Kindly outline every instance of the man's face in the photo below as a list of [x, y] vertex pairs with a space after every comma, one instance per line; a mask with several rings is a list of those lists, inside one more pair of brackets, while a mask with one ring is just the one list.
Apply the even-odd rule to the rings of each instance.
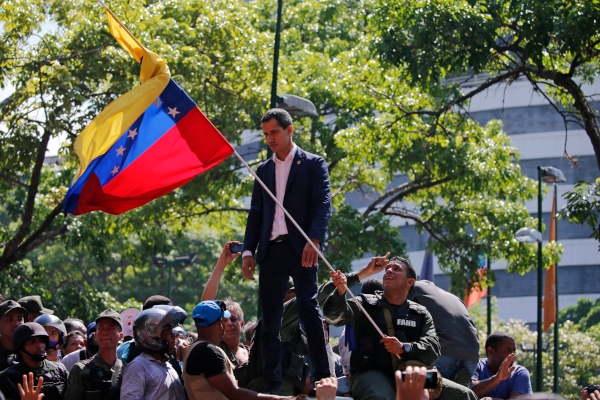
[[242, 330], [243, 326], [242, 321], [239, 317], [238, 311], [230, 310], [231, 318], [223, 318], [225, 330], [223, 336], [223, 341], [232, 343], [240, 340]]
[[404, 264], [398, 261], [395, 261], [390, 263], [386, 266], [385, 271], [383, 278], [383, 285], [384, 289], [399, 289], [403, 288], [410, 289], [410, 287], [414, 285], [415, 280], [407, 276], [408, 268]]
[[40, 312], [34, 311], [28, 313], [26, 319], [27, 321], [25, 322], [32, 322], [37, 318], [42, 315], [44, 315]]
[[503, 339], [497, 347], [496, 349], [491, 348], [493, 347], [488, 347], [488, 357], [493, 365], [500, 365], [509, 354], [515, 353], [516, 349], [516, 345], [513, 339]]
[[164, 329], [166, 330], [161, 331], [161, 338], [166, 341], [169, 345], [168, 352], [172, 352], [177, 348], [178, 340], [175, 334], [172, 329]]
[[58, 342], [60, 339], [60, 331], [55, 327], [51, 326], [48, 326], [44, 327], [49, 336], [49, 341], [52, 342]]
[[0, 337], [5, 337], [11, 340], [14, 332], [18, 326], [24, 323], [24, 314], [20, 309], [15, 309], [10, 311], [1, 317], [0, 318]]
[[97, 342], [100, 349], [105, 349], [116, 348], [123, 335], [122, 334], [121, 329], [117, 322], [109, 318], [103, 318], [98, 321], [96, 327], [96, 333], [95, 338]]
[[272, 119], [262, 123], [263, 133], [267, 144], [275, 155], [279, 155], [290, 151], [293, 145], [292, 138], [293, 127], [289, 126], [285, 129], [280, 126], [276, 119]]
[[[31, 354], [38, 354], [43, 355], [46, 351], [46, 346], [45, 342], [41, 336], [37, 336], [29, 339], [25, 341], [23, 345], [23, 349]], [[31, 360], [31, 357], [21, 351], [21, 356], [25, 357]]]

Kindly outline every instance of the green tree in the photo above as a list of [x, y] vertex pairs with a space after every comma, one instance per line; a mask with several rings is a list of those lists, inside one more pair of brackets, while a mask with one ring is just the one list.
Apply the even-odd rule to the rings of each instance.
[[[497, 120], [482, 127], [457, 112], [428, 112], [447, 103], [447, 93], [428, 91], [429, 86], [407, 82], [404, 66], [385, 67], [370, 51], [377, 38], [370, 24], [370, 2], [287, 1], [282, 38], [279, 90], [309, 98], [318, 106], [320, 117], [297, 119], [295, 140], [304, 148], [327, 158], [332, 183], [334, 212], [325, 244], [325, 252], [335, 268], [347, 270], [351, 261], [368, 252], [402, 254], [405, 248], [400, 233], [391, 223], [393, 218], [416, 225], [419, 232], [428, 232], [434, 239], [430, 245], [458, 291], [462, 291], [467, 274], [474, 275], [481, 252], [493, 259], [507, 259], [512, 271], [525, 272], [535, 265], [534, 247], [517, 244], [512, 234], [523, 225], [535, 226], [523, 203], [535, 195], [536, 183], [523, 176], [514, 161], [519, 158]], [[247, 207], [242, 200], [250, 194], [252, 182], [233, 157], [175, 192], [118, 217], [94, 212], [77, 218], [60, 216], [61, 201], [78, 162], [68, 149], [79, 130], [110, 101], [136, 85], [139, 68], [109, 35], [102, 10], [92, 0], [76, 4], [11, 2], [2, 17], [8, 32], [13, 32], [10, 22], [16, 9], [48, 16], [56, 26], [35, 43], [27, 41], [37, 28], [32, 28], [14, 48], [20, 62], [5, 65], [2, 78], [16, 88], [13, 96], [2, 104], [0, 130], [2, 137], [0, 270], [19, 268], [29, 261], [34, 268], [63, 267], [59, 282], [49, 278], [48, 285], [69, 282], [109, 291], [123, 301], [132, 296], [141, 301], [146, 294], [164, 289], [165, 273], [150, 266], [151, 255], [172, 256], [199, 251], [199, 264], [176, 272], [176, 295], [187, 305], [190, 293], [199, 294], [201, 284], [225, 239], [241, 239]], [[257, 129], [260, 115], [268, 105], [274, 25], [272, 2], [218, 2], [112, 2], [111, 7], [140, 41], [167, 60], [173, 75], [230, 141], [238, 144], [242, 131]], [[46, 166], [42, 163], [49, 139], [66, 135], [60, 165]], [[226, 280], [236, 283], [222, 291], [254, 299], [251, 285], [240, 283], [240, 270], [231, 269]], [[346, 198], [356, 193], [367, 194], [358, 211], [346, 205]], [[555, 246], [545, 256], [554, 259], [561, 249]]]
[[[373, 45], [383, 59], [395, 65], [406, 65], [408, 74], [412, 80], [426, 85], [434, 91], [446, 93], [446, 101], [433, 110], [449, 110], [466, 106], [473, 96], [499, 83], [509, 84], [522, 77], [530, 82], [533, 90], [541, 94], [564, 119], [565, 123], [574, 122], [585, 130], [591, 141], [600, 169], [600, 135], [597, 112], [590, 106], [590, 96], [584, 92], [583, 84], [592, 83], [600, 71], [597, 62], [600, 51], [600, 29], [597, 22], [600, 17], [600, 8], [595, 0], [568, 2], [557, 0], [435, 0], [407, 2], [396, 0], [376, 0], [374, 22], [378, 36]], [[475, 73], [488, 78], [468, 92], [463, 92], [458, 85], [443, 86], [442, 79], [466, 75], [468, 81]]]
[[599, 251], [600, 249], [600, 179], [599, 177], [593, 185], [583, 181], [576, 181], [573, 192], [568, 192], [563, 195], [567, 201], [567, 203], [559, 215], [561, 219], [567, 218], [569, 222], [582, 225], [586, 223], [592, 230], [591, 237], [595, 238], [599, 243]]

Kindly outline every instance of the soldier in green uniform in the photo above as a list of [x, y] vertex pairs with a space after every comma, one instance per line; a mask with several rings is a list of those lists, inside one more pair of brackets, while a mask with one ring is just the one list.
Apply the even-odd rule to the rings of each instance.
[[381, 336], [353, 300], [346, 300], [346, 277], [342, 272], [331, 273], [333, 283], [336, 288], [326, 299], [323, 306], [323, 311], [328, 321], [334, 325], [339, 326], [351, 323], [358, 348], [353, 350], [350, 361], [352, 392], [355, 399], [379, 399], [383, 400], [395, 398], [395, 387], [394, 372], [399, 364], [408, 361], [416, 361], [425, 365], [432, 365], [440, 355], [440, 346], [431, 316], [425, 307], [407, 300], [408, 293], [416, 279], [416, 273], [409, 260], [397, 256], [387, 262], [387, 256], [371, 259], [372, 269], [385, 266], [385, 273], [383, 279], [383, 292], [376, 291], [374, 295], [362, 294], [356, 298], [386, 336]]
[[119, 399], [119, 386], [123, 362], [117, 358], [117, 348], [119, 341], [123, 338], [121, 317], [119, 313], [109, 308], [101, 313], [96, 320], [96, 338], [99, 348], [98, 352], [91, 358], [76, 363], [71, 370], [69, 377], [65, 400], [86, 400]]

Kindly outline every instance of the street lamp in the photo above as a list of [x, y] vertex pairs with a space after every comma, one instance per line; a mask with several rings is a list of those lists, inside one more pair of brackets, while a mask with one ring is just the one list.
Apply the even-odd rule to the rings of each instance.
[[278, 69], [281, 29], [283, 0], [278, 0], [276, 29], [275, 36], [274, 53], [272, 77], [271, 95], [270, 100], [270, 108], [281, 108], [287, 110], [291, 115], [302, 116], [310, 116], [314, 117], [318, 116], [316, 108], [311, 101], [301, 97], [287, 94], [281, 95], [277, 94]]
[[[559, 385], [558, 374], [559, 332], [558, 315], [559, 310], [558, 295], [558, 264], [555, 264], [555, 293], [556, 311], [554, 327], [554, 338], [553, 361], [553, 392], [558, 394]], [[553, 195], [554, 204], [557, 204], [557, 183], [566, 182], [565, 177], [561, 170], [553, 167], [542, 167], [544, 168], [537, 167], [542, 171], [541, 175], [544, 182], [551, 183], [553, 184]], [[555, 225], [555, 240], [558, 241], [557, 232], [557, 228]], [[551, 216], [551, 218], [555, 218], [555, 216]]]
[[153, 264], [159, 267], [168, 268], [168, 294], [167, 296], [170, 300], [171, 296], [172, 276], [172, 267], [183, 267], [188, 266], [194, 263], [197, 258], [198, 253], [193, 253], [187, 256], [180, 256], [176, 257], [172, 260], [162, 257], [156, 256], [152, 257]]
[[[538, 287], [537, 296], [537, 344], [536, 348], [537, 352], [535, 367], [536, 392], [542, 392], [542, 351], [543, 347], [542, 336], [543, 322], [542, 318], [543, 272], [542, 249], [542, 180], [553, 183], [566, 182], [563, 172], [558, 169], [550, 166], [546, 167], [538, 166], [538, 229], [526, 228], [521, 228], [516, 232], [515, 237], [518, 241], [525, 243], [537, 243], [538, 248], [537, 253], [538, 264], [537, 273], [537, 283]], [[558, 300], [557, 301], [556, 311], [555, 334], [554, 373], [554, 380], [556, 386], [558, 371], [558, 366], [557, 361], [558, 357], [558, 327]], [[555, 297], [558, 299], [558, 290], [557, 282], [555, 282]]]

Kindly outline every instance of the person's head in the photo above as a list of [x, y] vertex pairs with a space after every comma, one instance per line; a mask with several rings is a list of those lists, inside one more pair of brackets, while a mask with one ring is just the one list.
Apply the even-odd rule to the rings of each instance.
[[16, 302], [12, 300], [6, 300], [0, 304], [0, 345], [7, 350], [12, 349], [12, 340], [14, 332], [20, 325], [24, 323], [24, 316], [26, 309], [21, 306]]
[[368, 294], [372, 295], [377, 291], [382, 291], [383, 289], [383, 282], [381, 279], [375, 278], [367, 278], [369, 279], [362, 280], [361, 283], [361, 294]]
[[12, 341], [12, 345], [13, 349], [17, 355], [17, 358], [31, 368], [38, 368], [46, 357], [46, 352], [49, 342], [49, 337], [44, 327], [34, 322], [29, 322], [21, 325], [15, 330]]
[[148, 353], [156, 358], [168, 359], [168, 354], [175, 348], [176, 342], [176, 338], [172, 331], [178, 325], [183, 323], [188, 314], [184, 310], [176, 306], [158, 305], [150, 309], [142, 311], [134, 320], [133, 329], [133, 334], [136, 345], [141, 348], [144, 352]]
[[383, 275], [383, 289], [384, 295], [388, 296], [393, 293], [406, 296], [415, 283], [417, 278], [417, 274], [409, 259], [402, 257], [392, 257], [385, 268], [385, 272]]
[[65, 326], [59, 318], [53, 315], [47, 314], [43, 314], [34, 321], [44, 327], [49, 336], [49, 345], [48, 350], [58, 350], [64, 343], [67, 334]]
[[119, 313], [112, 309], [108, 308], [99, 315], [96, 319], [96, 335], [95, 337], [99, 347], [99, 351], [103, 351], [105, 349], [113, 349], [116, 351], [119, 341], [123, 338], [122, 329], [122, 321]]
[[33, 295], [24, 297], [18, 300], [18, 303], [27, 310], [25, 317], [25, 322], [31, 322], [43, 314], [54, 314], [53, 310], [45, 308], [42, 303], [40, 295]]
[[74, 331], [78, 331], [84, 335], [84, 339], [87, 333], [87, 329], [83, 320], [76, 318], [68, 318], [62, 321], [65, 326], [67, 333], [68, 334]]
[[68, 333], [65, 340], [65, 344], [62, 346], [61, 351], [63, 356], [79, 350], [85, 347], [86, 343], [85, 335], [81, 331], [75, 330]]
[[153, 295], [148, 298], [143, 305], [142, 310], [145, 310], [150, 309], [157, 305], [164, 305], [173, 306], [173, 305], [172, 301], [168, 298], [164, 296], [160, 295]]
[[98, 344], [96, 340], [96, 333], [97, 325], [95, 321], [94, 321], [87, 325], [87, 334], [86, 349], [88, 354], [91, 355], [95, 355], [98, 351], [99, 349]]
[[252, 337], [257, 324], [257, 320], [252, 320], [244, 326], [243, 335], [244, 340], [246, 345], [250, 346], [252, 342]]
[[261, 123], [265, 139], [267, 144], [270, 148], [280, 159], [285, 158], [293, 146], [292, 137], [293, 132], [292, 119], [289, 113], [282, 109], [275, 108], [266, 112], [261, 119]]
[[224, 325], [225, 329], [222, 340], [230, 346], [237, 346], [240, 342], [242, 331], [244, 324], [243, 313], [240, 303], [233, 301], [230, 297], [224, 302], [230, 314], [230, 318], [224, 318]]
[[510, 354], [515, 353], [516, 349], [515, 341], [513, 336], [504, 332], [493, 332], [488, 337], [485, 344], [485, 347], [489, 365], [493, 367], [499, 366], [506, 357]]
[[219, 300], [213, 301], [204, 301], [197, 304], [193, 311], [192, 316], [200, 339], [208, 341], [214, 345], [218, 345], [222, 338], [224, 331], [224, 327], [223, 318], [231, 318], [230, 312], [226, 310], [225, 303]]

